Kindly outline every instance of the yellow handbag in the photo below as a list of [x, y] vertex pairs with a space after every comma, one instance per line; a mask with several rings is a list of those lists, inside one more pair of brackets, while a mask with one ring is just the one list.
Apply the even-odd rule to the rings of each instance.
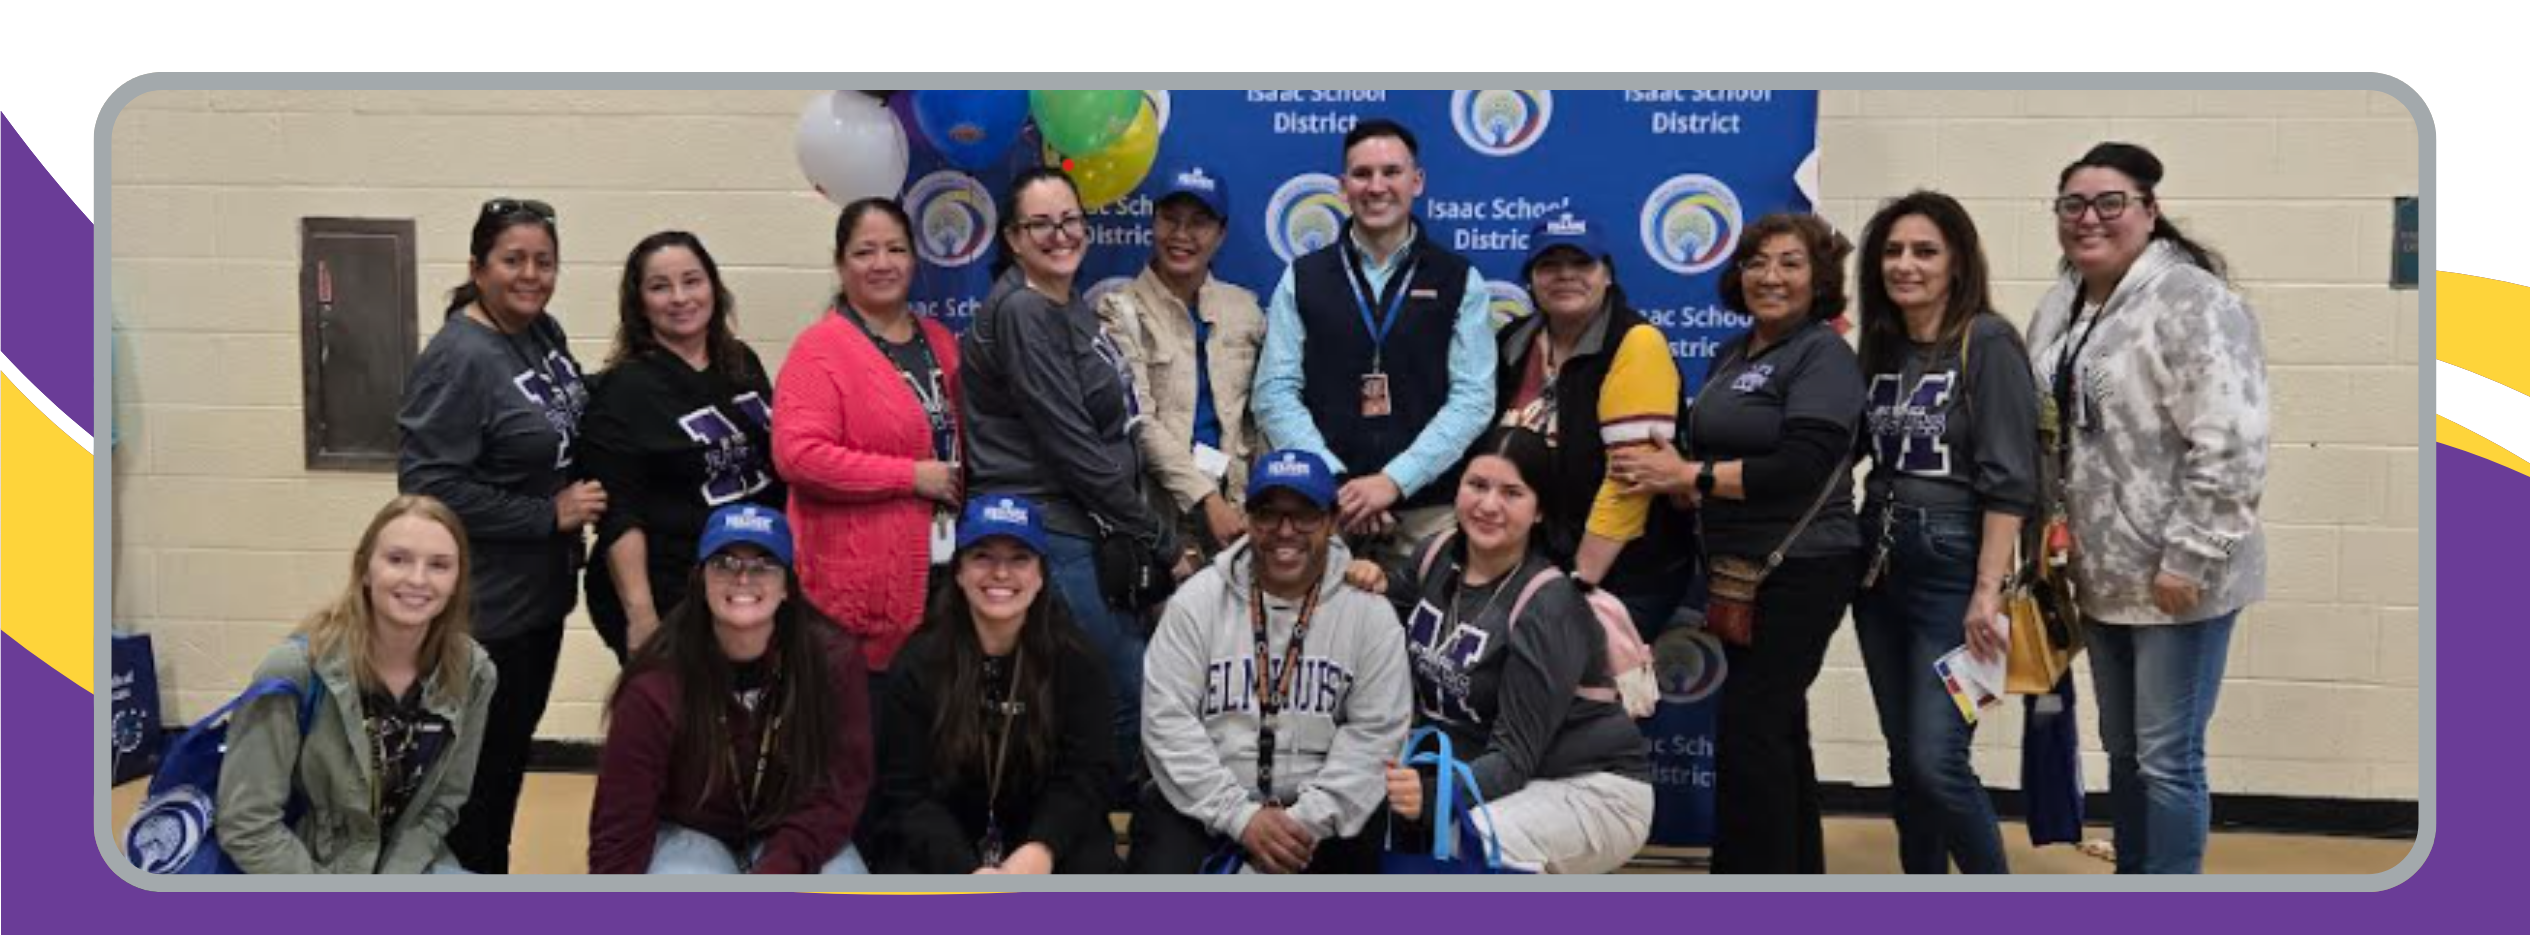
[[[2051, 693], [2082, 650], [2082, 632], [2066, 569], [2049, 567], [2047, 562], [2022, 562], [2004, 592], [2004, 603], [2010, 626], [2006, 673], [2006, 691], [2013, 694], [2038, 695]], [[2061, 516], [2049, 522], [2063, 522]]]

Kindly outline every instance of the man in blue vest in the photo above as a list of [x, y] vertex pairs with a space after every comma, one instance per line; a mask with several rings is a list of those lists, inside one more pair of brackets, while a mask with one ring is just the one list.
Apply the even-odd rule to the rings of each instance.
[[1496, 353], [1482, 278], [1468, 260], [1433, 241], [1414, 219], [1413, 208], [1426, 183], [1414, 134], [1389, 119], [1365, 119], [1344, 137], [1342, 190], [1351, 215], [1335, 243], [1299, 258], [1286, 270], [1271, 298], [1251, 406], [1272, 448], [1309, 450], [1348, 478], [1339, 490], [1337, 520], [1364, 557], [1395, 557], [1452, 523], [1459, 462], [1494, 411]]

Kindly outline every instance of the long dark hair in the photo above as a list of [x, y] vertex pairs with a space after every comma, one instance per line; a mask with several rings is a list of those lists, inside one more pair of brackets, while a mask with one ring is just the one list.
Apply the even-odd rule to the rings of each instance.
[[646, 314], [643, 292], [646, 265], [653, 256], [665, 248], [682, 247], [693, 253], [710, 282], [713, 294], [713, 310], [706, 329], [706, 355], [715, 367], [734, 378], [744, 380], [755, 375], [746, 373], [745, 344], [735, 336], [731, 322], [735, 314], [735, 296], [726, 286], [713, 257], [695, 234], [673, 230], [656, 233], [640, 241], [627, 257], [619, 290], [619, 324], [607, 363], [610, 368], [638, 355], [662, 347]]
[[[974, 625], [972, 604], [956, 580], [948, 580], [932, 598], [923, 625], [934, 647], [921, 663], [928, 667], [921, 677], [935, 689], [932, 722], [933, 771], [937, 782], [950, 784], [984, 775], [1000, 716], [983, 710], [985, 652]], [[1013, 721], [1015, 731], [1006, 771], [1039, 776], [1053, 758], [1057, 741], [1055, 677], [1067, 656], [1087, 649], [1054, 587], [1049, 567], [1042, 587], [1026, 613], [1018, 637], [1018, 651], [1026, 657], [1009, 697], [1027, 706]]]
[[[2158, 157], [2142, 146], [2120, 142], [2102, 142], [2061, 170], [2057, 192], [2062, 193], [2072, 174], [2084, 168], [2107, 168], [2128, 176], [2139, 188], [2143, 203], [2156, 209], [2154, 226], [2150, 234], [2151, 240], [2172, 242], [2193, 264], [2228, 282], [2227, 263], [2220, 253], [2187, 236], [2158, 208], [2157, 188], [2164, 176], [2164, 166]], [[2070, 260], [2060, 262], [2061, 268], [2070, 269]]]
[[498, 238], [510, 228], [530, 224], [541, 225], [553, 241], [558, 257], [559, 247], [558, 228], [548, 206], [540, 212], [541, 203], [508, 198], [495, 198], [484, 203], [470, 234], [469, 255], [471, 259], [468, 279], [450, 291], [446, 313], [454, 315], [481, 299], [480, 291], [471, 278], [471, 272], [486, 263]]
[[1017, 172], [999, 195], [995, 206], [999, 223], [989, 267], [990, 275], [997, 280], [1016, 263], [1010, 240], [1018, 235], [1018, 202], [1022, 193], [1036, 183], [1054, 179], [1070, 190], [1076, 204], [1081, 200], [1076, 182], [1060, 168], [1049, 166], [1032, 166]]
[[1949, 291], [1936, 343], [1954, 343], [1979, 315], [1992, 312], [1989, 268], [1973, 218], [1954, 198], [1938, 192], [1919, 190], [1885, 204], [1866, 225], [1859, 264], [1860, 354], [1867, 374], [1899, 371], [1901, 355], [1910, 342], [1903, 313], [1889, 295], [1881, 262], [1896, 224], [1907, 217], [1923, 217], [1941, 233], [1949, 263]]
[[[762, 787], [766, 808], [750, 816], [752, 833], [769, 832], [828, 780], [837, 751], [830, 749], [840, 702], [829, 676], [827, 642], [836, 626], [809, 604], [795, 572], [786, 572], [785, 599], [776, 614], [769, 650], [780, 695], [764, 699], [759, 711], [782, 712], [781, 732]], [[701, 564], [689, 574], [685, 599], [665, 615], [655, 636], [635, 650], [611, 694], [617, 700], [636, 678], [655, 669], [674, 679], [677, 687], [676, 735], [670, 745], [675, 766], [707, 802], [725, 782], [735, 782], [728, 769], [732, 740], [725, 731], [724, 716], [734, 690], [734, 666], [726, 659], [715, 633]]]

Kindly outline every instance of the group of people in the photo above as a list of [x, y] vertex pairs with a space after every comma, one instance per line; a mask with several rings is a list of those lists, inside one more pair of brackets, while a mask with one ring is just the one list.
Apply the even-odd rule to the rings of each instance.
[[[1473, 831], [1511, 870], [1587, 874], [1621, 867], [1648, 839], [1653, 797], [1645, 739], [1619, 700], [1602, 618], [1616, 605], [1645, 639], [1700, 609], [1728, 653], [1718, 733], [1715, 872], [1824, 871], [1807, 699], [1836, 627], [1851, 609], [1888, 746], [1902, 861], [1908, 872], [2006, 872], [1996, 814], [1968, 756], [1971, 734], [1932, 666], [1954, 647], [1994, 660], [2007, 650], [2002, 594], [2029, 557], [2068, 547], [2088, 634], [2123, 872], [2197, 871], [2208, 829], [2203, 743], [2236, 614], [2262, 594], [2261, 497], [2268, 407], [2257, 327], [2213, 254], [2161, 213], [2162, 164], [2139, 146], [2103, 143], [2063, 170], [2054, 203], [2063, 269], [2026, 336], [1993, 310], [1977, 228], [1956, 200], [1928, 191], [1891, 201], [1865, 227], [1859, 264], [1859, 353], [1830, 323], [1847, 313], [1848, 240], [1812, 214], [1774, 214], [1750, 222], [1721, 278], [1723, 302], [1751, 325], [1723, 346], [1690, 404], [1664, 334], [1629, 305], [1593, 218], [1566, 214], [1539, 225], [1521, 272], [1538, 312], [1495, 331], [1481, 275], [1414, 216], [1426, 180], [1410, 130], [1365, 119], [1344, 138], [1342, 189], [1352, 215], [1334, 244], [1294, 260], [1266, 298], [1210, 275], [1232, 211], [1219, 176], [1194, 169], [1163, 178], [1148, 267], [1091, 308], [1074, 281], [1090, 242], [1079, 192], [1059, 169], [1026, 169], [1001, 194], [994, 286], [963, 335], [911, 311], [914, 224], [891, 199], [849, 204], [835, 226], [836, 297], [773, 378], [734, 328], [735, 299], [700, 239], [678, 231], [648, 237], [626, 258], [614, 346], [602, 374], [584, 375], [548, 309], [559, 259], [556, 212], [535, 200], [488, 201], [473, 229], [469, 276], [406, 382], [399, 496], [362, 536], [345, 594], [266, 660], [257, 677], [323, 678], [335, 698], [303, 729], [284, 698], [245, 707], [221, 784], [218, 837], [250, 872], [505, 872], [522, 777], [576, 595], [619, 658], [589, 834], [592, 872], [1377, 872], [1384, 841], [1431, 840], [1464, 774], [1488, 807]], [[1410, 730], [1445, 734], [1468, 769], [1439, 774], [1404, 757]]]

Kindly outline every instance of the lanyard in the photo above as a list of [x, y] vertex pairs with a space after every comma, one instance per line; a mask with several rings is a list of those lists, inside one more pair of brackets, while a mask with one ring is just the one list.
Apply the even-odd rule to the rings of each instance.
[[887, 343], [870, 327], [857, 310], [839, 301], [837, 307], [845, 317], [858, 327], [871, 343], [897, 370], [926, 416], [932, 436], [935, 460], [946, 462], [955, 460], [955, 426], [946, 404], [944, 387], [934, 377], [945, 378], [927, 338], [917, 324], [912, 344], [919, 350], [925, 373], [916, 373], [907, 369], [897, 357], [886, 352]]
[[[1385, 314], [1374, 320], [1374, 308], [1369, 280], [1360, 256], [1347, 237], [1344, 241], [1344, 255], [1347, 261], [1348, 282], [1356, 300], [1357, 308], [1373, 346], [1372, 374], [1384, 372], [1381, 362], [1385, 339], [1396, 324], [1404, 300], [1410, 291], [1407, 287], [1417, 268], [1419, 257], [1410, 253], [1405, 265], [1392, 275], [1379, 302], [1385, 309]], [[1412, 251], [1414, 245], [1410, 244], [1401, 249]]]
[[[2071, 448], [2072, 427], [2088, 422], [2087, 411], [2078, 419], [2074, 410], [2080, 396], [2076, 391], [2076, 370], [2087, 347], [2108, 310], [2105, 301], [2092, 316], [2078, 339], [2071, 339], [2068, 321], [2068, 340], [2058, 362], [2051, 388], [2060, 421], [2057, 437], [2057, 454], [2060, 460], [2068, 456]], [[2078, 289], [2072, 299], [2073, 318], [2079, 319], [2082, 307], [2081, 296]]]
[[1268, 620], [1264, 605], [1261, 582], [1252, 582], [1250, 606], [1254, 644], [1254, 688], [1260, 714], [1260, 727], [1258, 739], [1258, 787], [1263, 801], [1274, 802], [1273, 771], [1279, 714], [1289, 694], [1300, 664], [1305, 640], [1321, 590], [1314, 581], [1298, 612], [1278, 677], [1269, 680]]
[[[1024, 658], [1024, 646], [1014, 651], [1008, 685], [998, 706], [1002, 724], [995, 742], [995, 752], [987, 762], [986, 829], [977, 846], [981, 866], [991, 867], [998, 866], [1006, 855], [1004, 836], [998, 821], [999, 796], [1014, 717], [1025, 706], [1016, 700]], [[989, 711], [994, 707], [988, 698], [986, 706]]]
[[753, 723], [759, 726], [753, 769], [746, 782], [741, 785], [738, 777], [740, 741], [729, 731], [726, 707], [721, 713], [722, 729], [729, 742], [724, 748], [730, 780], [737, 798], [742, 824], [750, 835], [755, 831], [758, 807], [763, 804], [761, 793], [770, 760], [770, 751], [782, 727], [786, 707], [777, 668], [776, 675], [759, 690], [758, 701], [751, 713], [760, 716], [770, 711], [770, 717], [754, 717]]

